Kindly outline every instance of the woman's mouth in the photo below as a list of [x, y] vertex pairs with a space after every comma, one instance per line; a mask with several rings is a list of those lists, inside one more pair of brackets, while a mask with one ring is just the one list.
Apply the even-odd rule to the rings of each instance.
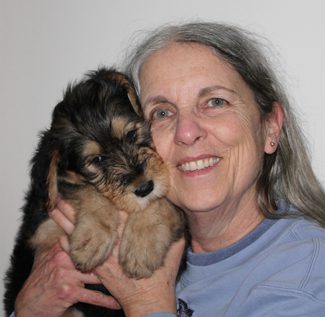
[[207, 158], [188, 161], [178, 165], [177, 168], [184, 172], [189, 172], [196, 171], [211, 167], [217, 164], [221, 159], [220, 157], [211, 157]]

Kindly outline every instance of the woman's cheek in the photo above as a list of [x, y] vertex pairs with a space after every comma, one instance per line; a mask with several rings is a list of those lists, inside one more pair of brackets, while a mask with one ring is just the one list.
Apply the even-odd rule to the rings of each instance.
[[173, 137], [168, 132], [168, 130], [165, 130], [153, 128], [152, 131], [152, 136], [154, 144], [158, 153], [163, 159], [164, 161], [168, 161], [168, 155], [171, 151]]

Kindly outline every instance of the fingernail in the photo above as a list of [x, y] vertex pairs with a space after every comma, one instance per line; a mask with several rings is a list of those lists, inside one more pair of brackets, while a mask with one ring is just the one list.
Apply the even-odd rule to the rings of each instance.
[[55, 211], [56, 213], [56, 207], [53, 208], [49, 210], [48, 209], [48, 213], [50, 216], [54, 215]]
[[62, 198], [61, 195], [58, 195], [55, 200], [55, 205], [56, 205], [60, 202]]

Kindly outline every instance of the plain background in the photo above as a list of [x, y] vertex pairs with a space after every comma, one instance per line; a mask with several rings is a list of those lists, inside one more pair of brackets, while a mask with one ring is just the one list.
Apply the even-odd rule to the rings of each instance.
[[[20, 222], [20, 210], [28, 184], [29, 161], [37, 143], [39, 131], [48, 126], [52, 109], [60, 99], [67, 83], [81, 77], [87, 70], [95, 69], [100, 65], [116, 65], [122, 60], [132, 38], [140, 32], [168, 22], [177, 22], [201, 19], [236, 24], [259, 34], [271, 41], [278, 72], [285, 82], [297, 111], [310, 145], [310, 152], [314, 168], [321, 181], [325, 186], [325, 148], [324, 144], [325, 92], [325, 2], [321, 0], [248, 0], [244, 1], [228, 0], [163, 0], [159, 1], [149, 0], [126, 1], [98, 0], [81, 1], [73, 0], [0, 0], [0, 90], [1, 110], [0, 123], [1, 157], [0, 244], [1, 248], [0, 273], [2, 279], [8, 265], [16, 231]], [[3, 285], [1, 282], [0, 291], [1, 298], [3, 293]], [[3, 308], [0, 303], [0, 315]]]

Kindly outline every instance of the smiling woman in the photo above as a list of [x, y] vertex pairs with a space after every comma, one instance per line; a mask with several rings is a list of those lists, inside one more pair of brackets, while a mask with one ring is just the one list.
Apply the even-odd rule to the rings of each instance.
[[[169, 163], [171, 186], [167, 197], [187, 213], [192, 238], [191, 249], [188, 254], [188, 267], [181, 277], [177, 287], [178, 311], [181, 316], [190, 316], [193, 312], [198, 316], [278, 316], [273, 308], [282, 304], [278, 315], [297, 316], [297, 310], [304, 315], [321, 316], [325, 309], [325, 277], [320, 268], [325, 262], [325, 231], [309, 218], [325, 225], [325, 197], [324, 190], [313, 173], [301, 132], [284, 91], [254, 35], [236, 27], [215, 23], [189, 23], [158, 28], [136, 48], [135, 54], [131, 55], [126, 69], [135, 82], [146, 118], [150, 121], [154, 142], [160, 155]], [[296, 252], [312, 253], [314, 237], [320, 249], [313, 278], [323, 281], [321, 288], [311, 282], [298, 297], [296, 291], [310, 268]], [[309, 291], [319, 302], [311, 301], [307, 298]], [[288, 290], [279, 296], [279, 287], [284, 287]], [[303, 241], [310, 241], [310, 249], [305, 247]]]
[[[184, 246], [180, 242], [172, 245], [166, 257], [164, 266], [147, 279], [128, 279], [122, 271], [117, 260], [119, 244], [101, 267], [96, 268], [95, 274], [121, 305], [126, 316], [136, 317], [143, 316], [167, 317], [178, 316], [258, 317], [265, 316], [324, 316], [325, 306], [325, 193], [312, 170], [300, 129], [296, 122], [294, 113], [282, 88], [254, 36], [238, 28], [223, 24], [202, 22], [162, 27], [150, 34], [133, 52], [127, 62], [126, 71], [135, 82], [145, 117], [150, 124], [154, 143], [169, 170], [170, 184], [166, 197], [186, 213], [192, 242], [187, 251], [187, 265], [176, 280]], [[30, 312], [53, 307], [53, 302], [44, 295], [38, 297], [35, 304], [30, 304], [35, 292], [43, 289], [43, 281], [32, 272], [29, 283], [17, 299], [16, 309], [24, 312], [24, 304], [28, 306]], [[51, 217], [63, 228], [72, 228], [74, 210], [61, 200]], [[71, 296], [63, 297], [57, 286], [62, 280], [59, 276], [50, 284], [52, 293], [56, 293], [56, 306], [67, 307], [71, 305]], [[71, 287], [80, 302], [84, 293], [78, 279]], [[53, 263], [53, 260], [35, 262], [37, 270]], [[54, 265], [55, 269], [67, 266], [66, 259]], [[106, 307], [114, 307], [111, 298]]]
[[[171, 187], [169, 198], [176, 204], [188, 212], [218, 210], [218, 215], [228, 222], [227, 226], [236, 225], [233, 221], [236, 216], [244, 229], [243, 236], [261, 221], [261, 213], [256, 203], [256, 182], [262, 168], [262, 157], [264, 152], [272, 154], [277, 148], [268, 146], [272, 140], [277, 141], [280, 137], [283, 115], [280, 107], [274, 107], [275, 111], [270, 114], [267, 121], [262, 121], [253, 93], [238, 73], [219, 57], [209, 48], [196, 44], [183, 44], [176, 43], [168, 46], [151, 55], [142, 66], [140, 74], [141, 92], [141, 100], [145, 116], [151, 122], [153, 138], [158, 151], [164, 160], [170, 163]], [[218, 230], [218, 226], [213, 226], [210, 231]], [[234, 207], [234, 197], [238, 198]], [[219, 233], [215, 237], [219, 241]]]
[[[267, 122], [270, 116], [279, 121], [283, 113], [285, 123], [279, 138], [271, 141], [268, 151], [275, 154], [263, 156], [263, 168], [257, 184], [258, 204], [261, 209], [268, 217], [274, 216], [278, 200], [284, 197], [299, 209], [302, 213], [317, 219], [320, 223], [324, 223], [324, 190], [313, 173], [301, 130], [296, 121], [295, 115], [284, 90], [275, 73], [269, 61], [255, 35], [237, 27], [218, 23], [206, 23], [202, 22], [160, 27], [155, 30], [136, 47], [127, 60], [126, 72], [132, 77], [143, 102], [150, 104], [150, 99], [146, 100], [142, 97], [142, 83], [140, 79], [144, 64], [162, 51], [166, 51], [169, 46], [176, 45], [181, 46], [186, 44], [190, 46], [197, 45], [211, 51], [211, 54], [224, 63], [224, 67], [232, 69], [247, 87], [250, 91], [261, 115], [261, 120]], [[168, 70], [161, 67], [159, 74], [168, 78], [168, 72], [173, 68], [182, 67], [182, 63], [188, 63], [186, 56], [177, 61], [166, 53], [167, 63], [171, 66]], [[222, 99], [233, 102], [230, 95], [235, 92], [231, 91]], [[157, 103], [165, 101], [164, 96], [155, 96]], [[242, 102], [238, 96], [237, 103]]]

